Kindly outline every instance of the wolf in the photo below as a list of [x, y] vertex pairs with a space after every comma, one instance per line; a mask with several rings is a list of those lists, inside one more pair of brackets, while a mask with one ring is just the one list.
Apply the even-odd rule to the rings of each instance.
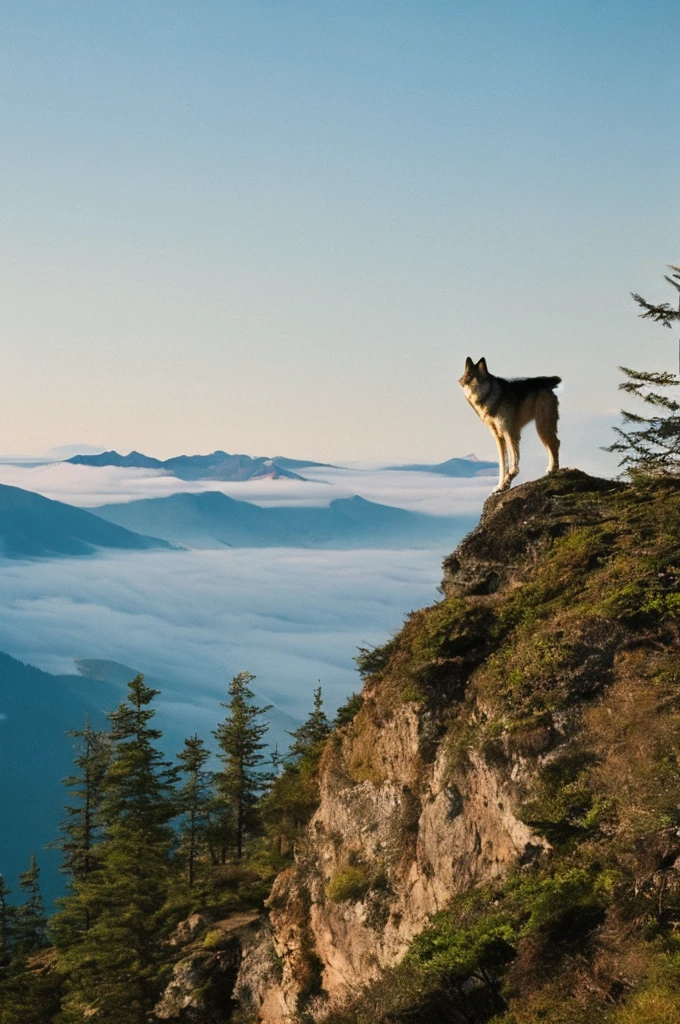
[[495, 492], [506, 490], [519, 471], [519, 441], [522, 428], [533, 419], [536, 423], [537, 432], [549, 455], [548, 474], [559, 468], [559, 441], [557, 436], [558, 402], [554, 389], [562, 382], [559, 376], [518, 379], [506, 379], [493, 375], [488, 371], [486, 359], [482, 357], [476, 364], [467, 356], [465, 370], [459, 381], [466, 398], [479, 417], [491, 430], [497, 445], [499, 466], [499, 480]]

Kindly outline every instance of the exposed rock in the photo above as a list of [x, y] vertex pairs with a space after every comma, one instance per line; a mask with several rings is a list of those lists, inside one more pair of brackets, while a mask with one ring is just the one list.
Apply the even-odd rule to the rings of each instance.
[[[300, 853], [296, 868], [279, 876], [269, 901], [271, 928], [264, 936], [258, 954], [251, 949], [239, 975], [240, 998], [245, 987], [258, 996], [252, 1002], [265, 1024], [293, 1020], [310, 949], [322, 964], [322, 988], [331, 1003], [345, 1001], [403, 955], [411, 938], [425, 926], [430, 915], [443, 907], [454, 893], [498, 876], [513, 864], [536, 858], [547, 845], [512, 813], [518, 781], [509, 784], [479, 759], [465, 775], [465, 790], [452, 783], [447, 750], [441, 749], [433, 764], [424, 769], [419, 757], [416, 713], [411, 705], [403, 705], [383, 727], [381, 749], [393, 754], [383, 762], [386, 781], [354, 781], [349, 774], [362, 724], [347, 729], [323, 767], [321, 804], [311, 823], [307, 851]], [[351, 865], [360, 865], [366, 873], [368, 892], [361, 898], [335, 902], [327, 896], [329, 884]], [[279, 978], [259, 967], [273, 958], [280, 960]]]
[[232, 995], [242, 958], [242, 945], [258, 916], [253, 912], [233, 915], [225, 920], [211, 923], [206, 939], [200, 939], [208, 926], [201, 914], [195, 914], [180, 924], [170, 940], [170, 946], [181, 946], [180, 956], [173, 969], [173, 975], [154, 1011], [155, 1018], [185, 1024], [223, 1024], [231, 1019], [234, 1003]]
[[487, 500], [478, 527], [465, 538], [454, 553], [445, 560], [442, 588], [447, 596], [462, 596], [491, 594], [522, 577], [555, 538], [564, 534], [574, 525], [573, 504], [567, 496], [576, 493], [593, 496], [591, 502], [578, 502], [578, 524], [601, 521], [603, 511], [598, 496], [625, 486], [616, 481], [591, 477], [578, 470], [566, 469], [537, 481], [491, 495]]
[[202, 914], [194, 913], [187, 919], [179, 923], [173, 934], [168, 941], [171, 946], [184, 946], [189, 942], [195, 940], [200, 934], [204, 933], [207, 927], [207, 923]]

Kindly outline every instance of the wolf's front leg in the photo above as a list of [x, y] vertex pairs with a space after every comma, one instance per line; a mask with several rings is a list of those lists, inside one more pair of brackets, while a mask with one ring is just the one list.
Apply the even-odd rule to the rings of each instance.
[[509, 455], [508, 485], [519, 474], [519, 439], [509, 435], [505, 435], [505, 442]]
[[506, 460], [507, 455], [504, 438], [499, 434], [492, 430], [497, 446], [499, 470], [499, 479], [497, 487], [494, 489], [494, 493], [503, 492], [509, 485], [509, 480], [507, 471]]

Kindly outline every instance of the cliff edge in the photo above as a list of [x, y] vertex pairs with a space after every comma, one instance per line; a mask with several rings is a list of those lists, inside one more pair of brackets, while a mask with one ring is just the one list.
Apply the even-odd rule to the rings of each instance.
[[[268, 901], [268, 918], [253, 939], [246, 940], [236, 990], [240, 1020], [276, 1024], [303, 1020], [343, 1022], [382, 1021], [615, 1022], [680, 1020], [680, 954], [672, 943], [680, 920], [680, 671], [677, 642], [680, 611], [680, 488], [670, 482], [637, 487], [566, 470], [489, 498], [479, 525], [444, 562], [443, 600], [409, 616], [400, 632], [382, 648], [362, 653], [363, 703], [352, 721], [330, 736], [319, 769], [320, 803], [296, 850], [295, 864], [277, 878]], [[658, 1017], [643, 1015], [651, 996], [659, 1001]]]

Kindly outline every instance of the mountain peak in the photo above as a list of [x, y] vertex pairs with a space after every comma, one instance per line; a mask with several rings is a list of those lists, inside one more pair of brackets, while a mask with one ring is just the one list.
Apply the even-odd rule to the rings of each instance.
[[98, 467], [135, 468], [159, 470], [184, 480], [212, 479], [226, 481], [241, 481], [268, 478], [281, 478], [301, 480], [305, 479], [294, 471], [292, 465], [283, 465], [287, 460], [278, 460], [267, 457], [252, 457], [241, 454], [232, 454], [218, 449], [207, 455], [181, 455], [162, 460], [155, 459], [134, 450], [124, 456], [114, 450], [92, 455], [79, 454], [65, 460], [72, 464]]

